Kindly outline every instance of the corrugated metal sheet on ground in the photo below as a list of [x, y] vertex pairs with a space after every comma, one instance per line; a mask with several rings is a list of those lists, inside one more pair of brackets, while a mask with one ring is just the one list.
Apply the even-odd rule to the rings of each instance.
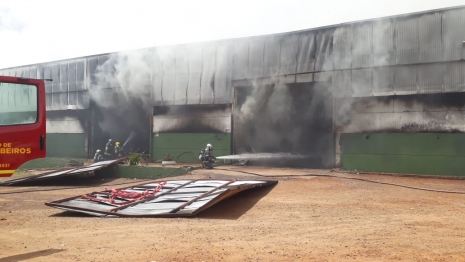
[[117, 163], [125, 159], [123, 158], [119, 159], [98, 162], [85, 167], [76, 168], [72, 168], [63, 170], [48, 172], [32, 176], [25, 177], [16, 179], [13, 179], [0, 183], [0, 186], [5, 186], [21, 184], [42, 180], [51, 179], [60, 177], [64, 177], [80, 175], [98, 170], [109, 166]]
[[[101, 191], [51, 202], [45, 204], [52, 207], [70, 211], [84, 213], [97, 216], [122, 217], [172, 217], [193, 216], [224, 199], [225, 199], [242, 191], [254, 188], [275, 185], [278, 181], [266, 181], [258, 180], [252, 181], [216, 180], [172, 180], [170, 181], [158, 181], [146, 183], [126, 188], [118, 189], [128, 193], [142, 193], [149, 194], [148, 197], [132, 199], [127, 197], [116, 197], [112, 200], [112, 195], [110, 190]], [[156, 191], [157, 186], [162, 188]]]

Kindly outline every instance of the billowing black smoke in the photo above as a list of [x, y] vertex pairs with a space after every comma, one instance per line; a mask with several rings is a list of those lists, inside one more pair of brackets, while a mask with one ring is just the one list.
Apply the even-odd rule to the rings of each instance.
[[332, 99], [328, 87], [308, 83], [306, 84], [293, 84], [287, 85], [281, 84], [266, 86], [238, 88], [237, 93], [238, 103], [234, 122], [237, 140], [236, 153], [288, 153], [308, 156], [304, 159], [276, 161], [260, 164], [271, 164], [287, 166], [328, 167], [333, 164], [333, 158], [334, 138], [332, 130]]

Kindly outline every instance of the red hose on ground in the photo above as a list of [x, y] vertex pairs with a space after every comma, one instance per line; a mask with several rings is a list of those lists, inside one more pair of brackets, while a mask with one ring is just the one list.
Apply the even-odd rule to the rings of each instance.
[[[162, 181], [159, 181], [157, 187], [151, 190], [147, 190], [141, 193], [137, 192], [129, 192], [124, 190], [120, 190], [109, 188], [104, 189], [109, 192], [108, 198], [104, 198], [94, 197], [91, 195], [99, 194], [103, 194], [96, 192], [90, 194], [81, 196], [81, 198], [94, 201], [103, 202], [119, 205], [124, 205], [144, 199], [154, 197], [156, 193], [160, 191], [166, 183], [166, 179]], [[126, 201], [116, 201], [116, 199], [123, 199]]]

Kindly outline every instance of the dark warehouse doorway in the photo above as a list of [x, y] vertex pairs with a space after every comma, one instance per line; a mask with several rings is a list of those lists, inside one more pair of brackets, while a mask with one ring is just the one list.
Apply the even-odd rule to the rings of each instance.
[[254, 153], [289, 153], [302, 156], [302, 158], [292, 159], [255, 160], [249, 163], [259, 165], [316, 168], [331, 168], [334, 164], [334, 148], [335, 138], [333, 134], [333, 101], [328, 83], [317, 82], [317, 83], [282, 84], [252, 87], [236, 87], [235, 92], [233, 129], [234, 127], [233, 148], [235, 154]]
[[142, 103], [135, 98], [130, 98], [114, 92], [113, 93], [107, 92], [107, 97], [112, 102], [103, 106], [92, 100], [90, 105], [91, 111], [91, 123], [90, 132], [91, 136], [89, 141], [90, 149], [89, 151], [91, 158], [97, 149], [104, 150], [108, 139], [112, 139], [113, 143], [118, 142], [124, 146], [126, 153], [136, 152], [144, 154], [149, 154], [150, 138], [150, 126], [151, 108], [144, 108]]

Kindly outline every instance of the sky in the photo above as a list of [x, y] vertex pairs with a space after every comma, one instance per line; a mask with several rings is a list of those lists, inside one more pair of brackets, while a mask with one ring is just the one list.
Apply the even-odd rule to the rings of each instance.
[[305, 0], [125, 0], [0, 0], [0, 68], [4, 68], [90, 55], [149, 47], [198, 42], [286, 32], [373, 18], [409, 13], [453, 6], [465, 5], [465, 0]]

